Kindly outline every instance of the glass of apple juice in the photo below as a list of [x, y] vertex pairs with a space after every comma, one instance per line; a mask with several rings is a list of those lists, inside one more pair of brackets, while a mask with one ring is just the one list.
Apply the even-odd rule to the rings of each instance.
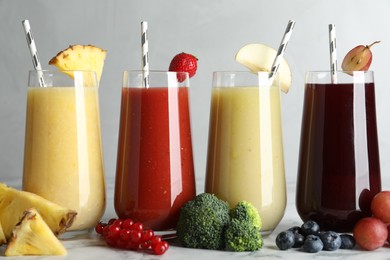
[[286, 205], [286, 191], [283, 144], [279, 80], [278, 75], [270, 82], [268, 72], [253, 73], [249, 72], [214, 72], [211, 99], [211, 105], [205, 190], [228, 202], [232, 208], [239, 201], [244, 200], [253, 204], [258, 210], [263, 223], [261, 231], [263, 235], [270, 234], [283, 217]]

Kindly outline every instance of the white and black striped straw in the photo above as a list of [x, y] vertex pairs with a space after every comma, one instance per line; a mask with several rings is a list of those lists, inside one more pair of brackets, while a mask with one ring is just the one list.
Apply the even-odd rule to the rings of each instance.
[[269, 78], [272, 80], [278, 70], [281, 61], [282, 61], [287, 45], [293, 31], [295, 25], [295, 21], [293, 20], [289, 20], [289, 21], [282, 39], [272, 66]]
[[337, 83], [337, 61], [336, 42], [336, 32], [335, 25], [333, 24], [329, 24], [329, 37], [330, 57], [330, 61], [331, 73], [331, 77], [332, 83]]
[[141, 23], [142, 39], [141, 37], [142, 51], [142, 59], [143, 83], [143, 87], [148, 88], [149, 88], [149, 67], [148, 48], [148, 25], [146, 21], [142, 21]]
[[42, 68], [39, 59], [37, 50], [33, 36], [31, 28], [29, 22], [29, 20], [23, 20], [22, 23], [25, 33], [27, 41], [28, 46], [31, 54], [34, 69], [38, 71], [39, 83], [40, 87], [44, 87], [46, 86], [43, 78]]

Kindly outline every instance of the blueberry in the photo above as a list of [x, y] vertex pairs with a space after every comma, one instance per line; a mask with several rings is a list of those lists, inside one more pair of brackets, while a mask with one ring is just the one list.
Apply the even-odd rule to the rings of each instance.
[[341, 240], [341, 244], [340, 248], [343, 249], [352, 249], [354, 248], [356, 243], [354, 237], [352, 235], [346, 234], [341, 234], [340, 236]]
[[298, 233], [294, 233], [294, 243], [293, 248], [298, 248], [302, 247], [303, 243], [304, 245], [305, 238], [302, 234]]
[[297, 233], [301, 233], [301, 227], [299, 226], [294, 226], [290, 228], [289, 227], [288, 231], [292, 231], [294, 234]]
[[305, 236], [310, 235], [318, 235], [320, 231], [320, 227], [319, 226], [315, 221], [310, 220], [302, 224], [301, 229], [302, 236], [303, 235]]
[[318, 236], [312, 235], [308, 235], [305, 240], [304, 245], [303, 243], [302, 249], [304, 252], [313, 253], [315, 253], [321, 251], [323, 248], [323, 244], [321, 240]]
[[280, 250], [286, 250], [292, 248], [294, 244], [294, 233], [291, 231], [284, 231], [280, 233], [277, 236], [275, 241], [277, 246]]
[[336, 250], [340, 248], [342, 242], [340, 236], [340, 235], [333, 231], [327, 231], [325, 232], [321, 232], [320, 234], [320, 238], [323, 243], [324, 247], [323, 249], [325, 250], [332, 251]]
[[301, 234], [301, 227], [297, 226], [295, 226], [290, 228], [286, 231], [289, 231], [293, 232], [294, 236], [294, 243], [293, 248], [299, 248], [303, 245], [305, 238], [306, 237]]

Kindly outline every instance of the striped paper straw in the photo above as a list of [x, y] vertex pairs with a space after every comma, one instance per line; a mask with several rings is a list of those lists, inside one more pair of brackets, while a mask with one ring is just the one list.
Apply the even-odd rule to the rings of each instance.
[[275, 58], [272, 66], [269, 78], [272, 79], [271, 81], [271, 83], [273, 79], [275, 75], [278, 70], [280, 63], [282, 60], [289, 40], [293, 31], [295, 25], [295, 21], [290, 19], [286, 28], [285, 32], [279, 47]]
[[149, 88], [149, 69], [148, 50], [148, 26], [146, 21], [142, 21], [141, 23], [142, 39], [141, 37], [142, 51], [142, 63], [143, 69], [142, 67], [143, 75], [143, 86], [147, 88]]
[[39, 59], [37, 50], [33, 36], [31, 28], [29, 22], [29, 20], [23, 20], [22, 23], [26, 36], [27, 42], [31, 55], [34, 68], [34, 69], [38, 71], [39, 83], [40, 87], [45, 87], [45, 83], [43, 77], [42, 68]]
[[335, 25], [333, 24], [329, 24], [329, 37], [330, 57], [330, 61], [331, 73], [331, 77], [332, 83], [337, 83], [337, 61], [336, 42], [336, 32]]

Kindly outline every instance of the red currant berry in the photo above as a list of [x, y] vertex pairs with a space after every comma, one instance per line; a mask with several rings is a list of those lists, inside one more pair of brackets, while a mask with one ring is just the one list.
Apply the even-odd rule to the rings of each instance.
[[142, 235], [141, 231], [135, 230], [134, 229], [132, 233], [131, 231], [131, 240], [133, 243], [137, 243], [141, 242], [141, 239]]
[[102, 234], [103, 238], [107, 237], [109, 231], [109, 227], [111, 226], [107, 225], [103, 227], [103, 231]]
[[120, 238], [125, 241], [129, 241], [131, 237], [131, 231], [128, 229], [122, 229], [120, 232]]
[[143, 241], [147, 241], [151, 240], [151, 239], [154, 235], [154, 234], [153, 230], [147, 229], [149, 230], [143, 230], [142, 232], [142, 236], [141, 240]]
[[153, 236], [151, 240], [151, 245], [152, 249], [159, 243], [162, 241], [161, 236], [155, 235], [157, 236]]
[[117, 225], [115, 226], [121, 227], [121, 226], [123, 222], [124, 221], [120, 219], [116, 219], [112, 224], [113, 225]]
[[139, 222], [135, 222], [132, 226], [132, 229], [135, 230], [142, 231], [143, 229], [143, 224]]
[[107, 224], [102, 223], [104, 222], [100, 222], [96, 225], [95, 229], [96, 233], [101, 235], [103, 232], [103, 230], [106, 225]]
[[126, 249], [137, 251], [139, 248], [139, 243], [129, 242], [128, 243], [126, 247]]
[[105, 239], [105, 240], [107, 244], [108, 245], [112, 247], [115, 247], [116, 246], [117, 238], [111, 237], [112, 236], [107, 236]]
[[110, 237], [115, 239], [119, 237], [121, 229], [120, 228], [120, 227], [114, 225], [110, 225], [108, 229], [108, 232], [107, 237]]
[[115, 218], [111, 218], [108, 222], [108, 225], [111, 225], [116, 219]]
[[161, 242], [166, 248], [167, 251], [169, 247], [169, 243], [167, 241], [163, 241]]
[[124, 220], [123, 221], [121, 227], [123, 229], [131, 229], [133, 224], [134, 224], [134, 221], [131, 219], [126, 219]]
[[166, 246], [164, 242], [166, 241], [162, 241], [160, 242], [154, 246], [153, 250], [156, 255], [161, 255], [165, 253], [168, 248]]
[[127, 244], [128, 242], [122, 239], [118, 238], [116, 241], [116, 245], [115, 246], [122, 249], [126, 249]]
[[143, 243], [142, 241], [140, 245], [141, 247], [141, 248], [145, 250], [150, 248], [151, 244], [151, 242], [149, 241], [143, 241]]

